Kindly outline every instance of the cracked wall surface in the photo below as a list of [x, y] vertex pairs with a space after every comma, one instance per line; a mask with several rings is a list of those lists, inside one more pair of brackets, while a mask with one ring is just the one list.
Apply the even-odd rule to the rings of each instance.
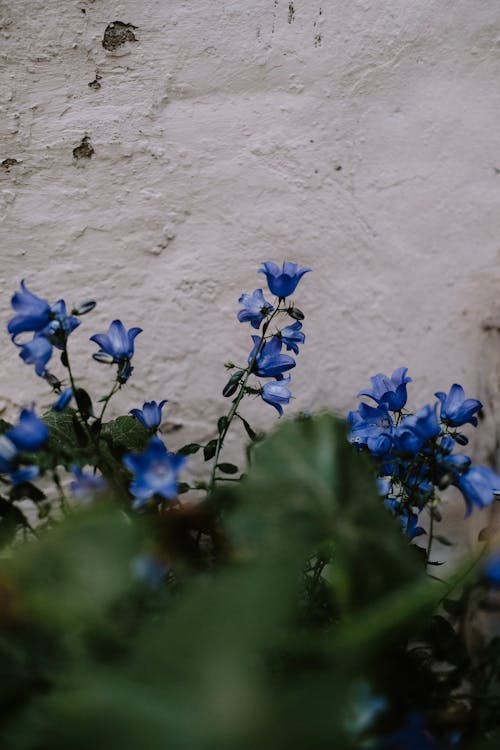
[[[256, 271], [261, 261], [291, 259], [315, 269], [302, 282], [295, 297], [306, 314], [307, 341], [291, 380], [295, 399], [288, 412], [329, 407], [345, 413], [373, 373], [407, 365], [415, 381], [414, 404], [457, 382], [493, 406], [478, 451], [496, 458], [498, 441], [498, 332], [481, 328], [498, 298], [500, 166], [500, 12], [497, 0], [478, 3], [393, 0], [263, 0], [224, 2], [209, 0], [0, 0], [0, 230], [1, 234], [0, 309], [4, 324], [10, 315], [9, 298], [22, 277], [38, 295], [75, 302], [95, 297], [99, 306], [72, 337], [72, 348], [86, 384], [104, 390], [107, 371], [82, 353], [95, 350], [87, 337], [105, 330], [113, 317], [145, 330], [136, 343], [136, 370], [128, 388], [118, 395], [114, 413], [141, 405], [145, 399], [167, 399], [171, 449], [192, 439], [212, 436], [214, 420], [223, 412], [224, 360], [243, 361], [250, 345], [250, 330], [236, 321], [238, 295], [263, 285]], [[42, 382], [16, 357], [2, 324], [3, 359], [0, 394], [6, 413], [35, 397], [41, 407], [51, 402]], [[247, 414], [258, 427], [274, 423], [274, 411], [261, 402], [248, 403]]]

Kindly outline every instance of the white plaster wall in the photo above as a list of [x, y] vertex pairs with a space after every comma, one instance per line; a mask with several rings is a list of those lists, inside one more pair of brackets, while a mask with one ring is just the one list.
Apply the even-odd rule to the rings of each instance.
[[[114, 413], [141, 405], [145, 399], [169, 398], [170, 446], [209, 436], [227, 404], [220, 394], [226, 375], [221, 363], [246, 357], [251, 329], [236, 322], [237, 297], [263, 284], [256, 271], [262, 260], [293, 260], [314, 268], [297, 289], [296, 302], [306, 313], [307, 342], [293, 375], [294, 402], [288, 412], [329, 407], [345, 413], [371, 374], [406, 364], [415, 380], [415, 404], [458, 379], [471, 395], [489, 400], [497, 412], [488, 422], [480, 451], [495, 454], [497, 438], [498, 334], [481, 330], [498, 297], [500, 230], [500, 9], [497, 0], [292, 0], [119, 0], [0, 0], [0, 224], [1, 240], [0, 295], [2, 362], [1, 397], [8, 411], [35, 397], [40, 405], [49, 403], [43, 383], [16, 357], [5, 331], [10, 297], [22, 277], [37, 294], [73, 303], [92, 296], [100, 305], [72, 337], [72, 346], [87, 383], [103, 393], [106, 370], [83, 354], [96, 350], [87, 337], [106, 328], [113, 317], [145, 329], [137, 341], [136, 370], [128, 388], [118, 395]], [[108, 24], [118, 21], [135, 26], [135, 39], [108, 51], [101, 44]], [[258, 400], [246, 408], [256, 426], [271, 425], [276, 412]], [[85, 136], [94, 150], [91, 158], [74, 159], [73, 152]]]

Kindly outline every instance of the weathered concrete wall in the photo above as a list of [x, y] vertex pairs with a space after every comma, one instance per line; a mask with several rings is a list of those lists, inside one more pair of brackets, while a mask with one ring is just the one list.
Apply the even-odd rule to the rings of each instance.
[[[152, 398], [169, 398], [169, 421], [182, 428], [170, 437], [172, 448], [192, 438], [208, 436], [223, 407], [224, 360], [244, 358], [251, 330], [236, 321], [237, 297], [264, 282], [255, 272], [261, 261], [290, 259], [315, 268], [300, 285], [296, 300], [307, 313], [307, 342], [293, 375], [294, 411], [324, 407], [347, 411], [371, 374], [407, 364], [416, 382], [415, 402], [459, 380], [471, 394], [495, 401], [498, 385], [498, 334], [481, 330], [498, 296], [500, 169], [500, 11], [497, 0], [420, 0], [292, 0], [185, 0], [0, 0], [1, 110], [0, 223], [2, 238], [1, 319], [8, 320], [10, 295], [22, 277], [36, 293], [73, 302], [93, 296], [100, 305], [72, 337], [73, 351], [96, 350], [87, 340], [116, 317], [145, 329], [137, 341], [136, 371], [129, 387], [117, 397], [116, 408], [126, 410]], [[49, 403], [42, 383], [16, 357], [4, 331], [1, 396], [7, 408], [32, 400]], [[104, 388], [104, 368], [78, 355], [86, 380]], [[257, 424], [272, 424], [274, 411], [263, 403], [248, 404]], [[493, 418], [483, 439], [484, 453], [496, 450]]]

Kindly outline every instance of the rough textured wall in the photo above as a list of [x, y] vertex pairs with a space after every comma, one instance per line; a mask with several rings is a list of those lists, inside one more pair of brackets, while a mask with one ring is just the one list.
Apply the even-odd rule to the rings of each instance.
[[[327, 406], [344, 412], [372, 373], [407, 364], [416, 381], [415, 396], [426, 400], [458, 379], [470, 393], [495, 402], [498, 385], [498, 333], [481, 329], [498, 295], [500, 167], [500, 13], [497, 0], [420, 0], [260, 0], [224, 2], [209, 0], [0, 0], [1, 109], [0, 222], [3, 245], [0, 278], [1, 318], [8, 320], [10, 295], [22, 277], [36, 293], [75, 302], [93, 296], [100, 305], [73, 336], [72, 350], [83, 350], [90, 334], [105, 330], [114, 316], [145, 329], [137, 341], [136, 371], [129, 387], [117, 398], [117, 408], [128, 409], [148, 398], [169, 398], [169, 422], [181, 428], [169, 438], [172, 446], [209, 434], [222, 409], [223, 361], [245, 357], [250, 329], [236, 322], [237, 297], [264, 282], [255, 272], [261, 261], [291, 259], [313, 267], [296, 295], [306, 313], [307, 343], [292, 377], [296, 400], [289, 411]], [[2, 324], [3, 370], [1, 396], [7, 410], [31, 399], [35, 384], [38, 403], [49, 403], [42, 383], [13, 354]], [[275, 412], [263, 403], [249, 404], [257, 424], [271, 424]], [[87, 379], [104, 384], [104, 367], [79, 357]], [[490, 420], [482, 450], [495, 452], [495, 420]]]

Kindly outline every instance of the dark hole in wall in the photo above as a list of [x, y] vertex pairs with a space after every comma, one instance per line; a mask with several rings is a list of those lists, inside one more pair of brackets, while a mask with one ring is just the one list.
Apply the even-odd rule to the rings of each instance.
[[76, 160], [87, 158], [85, 159], [90, 159], [95, 152], [93, 147], [88, 136], [84, 136], [81, 142], [78, 146], [73, 149], [73, 156]]
[[102, 42], [104, 48], [109, 51], [113, 50], [127, 42], [132, 42], [137, 41], [134, 31], [137, 27], [131, 24], [118, 21], [108, 24], [105, 30]]

